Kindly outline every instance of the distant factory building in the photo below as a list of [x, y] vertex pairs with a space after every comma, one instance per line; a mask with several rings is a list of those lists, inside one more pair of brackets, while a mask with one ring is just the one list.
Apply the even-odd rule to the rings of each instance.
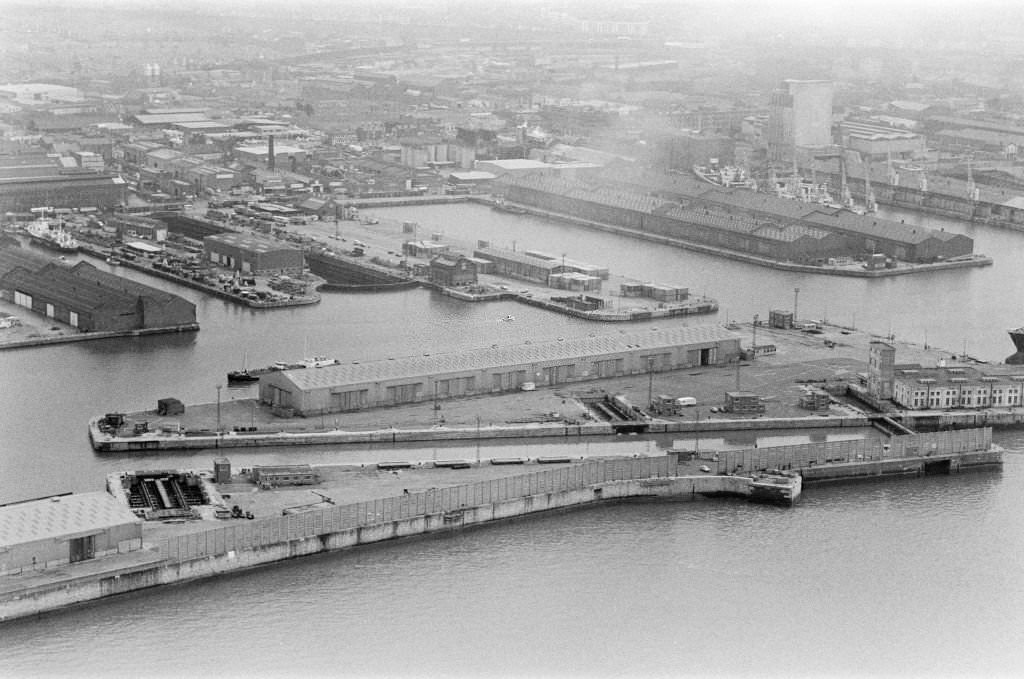
[[[238, 160], [249, 165], [257, 165], [294, 171], [295, 166], [304, 162], [308, 152], [303, 148], [279, 144], [256, 144], [252, 145], [235, 147], [234, 154]], [[273, 154], [273, 161], [270, 160]]]
[[71, 267], [51, 262], [39, 268], [16, 266], [0, 276], [0, 289], [7, 299], [34, 312], [70, 325], [84, 332], [136, 330], [194, 325], [196, 321], [195, 305], [178, 296], [100, 270], [85, 261]]
[[492, 262], [491, 272], [497, 275], [515, 278], [547, 285], [551, 275], [559, 271], [561, 267], [560, 262], [540, 258], [527, 254], [513, 251], [490, 248], [481, 248], [474, 251], [474, 257], [487, 260]]
[[92, 173], [59, 175], [57, 166], [53, 166], [52, 171], [46, 175], [6, 177], [0, 176], [0, 212], [26, 212], [35, 207], [45, 206], [61, 208], [95, 207], [104, 210], [114, 208], [125, 201], [127, 185], [120, 177]]
[[288, 246], [271, 239], [248, 234], [232, 232], [208, 236], [203, 239], [205, 258], [215, 265], [239, 271], [243, 273], [282, 273], [297, 274], [302, 272], [304, 265], [303, 252], [299, 249]]
[[792, 162], [794, 151], [798, 149], [821, 149], [833, 143], [831, 133], [834, 83], [824, 80], [786, 80], [771, 94], [767, 139], [769, 160], [777, 162]]
[[923, 136], [907, 130], [875, 123], [853, 120], [840, 122], [839, 131], [843, 147], [856, 151], [864, 158], [885, 161], [889, 159], [909, 159], [923, 154], [926, 149], [926, 141]]
[[261, 401], [284, 412], [306, 416], [517, 390], [528, 382], [540, 386], [551, 386], [594, 379], [727, 363], [740, 355], [740, 340], [738, 335], [718, 326], [697, 326], [530, 343], [514, 346], [497, 346], [448, 354], [426, 355], [276, 372], [260, 377], [259, 396]]
[[831, 258], [868, 256], [874, 253], [906, 262], [928, 263], [972, 254], [974, 241], [968, 236], [854, 213], [849, 211], [743, 190], [717, 188], [693, 178], [618, 167], [585, 182], [537, 174], [498, 179], [497, 184], [510, 201], [640, 232], [695, 242], [777, 260], [814, 264], [826, 263]]
[[453, 194], [462, 194], [485, 193], [489, 191], [491, 186], [491, 182], [496, 178], [493, 173], [481, 171], [458, 171], [449, 173], [446, 181], [445, 192]]
[[108, 224], [116, 229], [119, 237], [124, 241], [138, 238], [159, 242], [166, 241], [168, 229], [165, 222], [153, 218], [137, 215], [118, 214], [108, 219]]
[[429, 266], [430, 281], [446, 287], [454, 287], [477, 284], [477, 272], [476, 263], [470, 258], [460, 255], [443, 254], [432, 259]]
[[0, 506], [0, 576], [76, 563], [99, 557], [142, 549], [142, 521], [127, 507], [105, 491], [66, 495]]

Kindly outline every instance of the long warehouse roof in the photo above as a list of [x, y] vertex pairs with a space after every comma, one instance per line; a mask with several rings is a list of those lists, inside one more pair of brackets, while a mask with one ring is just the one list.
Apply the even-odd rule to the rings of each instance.
[[314, 368], [290, 370], [283, 373], [297, 388], [306, 390], [395, 379], [405, 377], [415, 378], [423, 376], [572, 359], [588, 356], [598, 356], [639, 349], [657, 349], [686, 345], [710, 343], [739, 339], [738, 335], [719, 326], [707, 325], [640, 332], [600, 335], [510, 346], [495, 346], [453, 353], [448, 353], [359, 362]]

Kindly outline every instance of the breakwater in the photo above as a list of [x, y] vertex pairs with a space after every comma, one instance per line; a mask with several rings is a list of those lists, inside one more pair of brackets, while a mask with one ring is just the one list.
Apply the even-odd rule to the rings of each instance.
[[0, 578], [0, 620], [17, 618], [130, 591], [201, 578], [303, 556], [401, 538], [457, 530], [540, 513], [635, 499], [680, 501], [722, 496], [758, 499], [759, 493], [769, 492], [767, 499], [778, 499], [779, 487], [758, 473], [763, 466], [789, 469], [794, 483], [787, 485], [790, 503], [800, 495], [802, 483], [952, 473], [978, 468], [994, 468], [1001, 464], [1001, 450], [992, 447], [990, 428], [895, 437], [888, 442], [850, 441], [777, 447], [720, 453], [708, 459], [720, 468], [734, 469], [728, 473], [692, 475], [692, 453], [677, 452], [665, 456], [593, 460], [511, 476], [354, 503], [253, 520], [229, 520], [222, 525], [150, 540], [143, 529], [143, 550], [108, 556], [50, 571], [29, 571]]

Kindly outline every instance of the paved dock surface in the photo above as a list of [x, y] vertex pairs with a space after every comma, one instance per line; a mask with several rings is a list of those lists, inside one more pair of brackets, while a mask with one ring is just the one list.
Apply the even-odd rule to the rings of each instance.
[[[737, 415], [710, 411], [723, 405], [725, 392], [738, 389], [756, 393], [764, 399], [766, 418], [806, 417], [815, 415], [799, 405], [800, 396], [808, 386], [822, 386], [831, 381], [856, 381], [858, 373], [867, 373], [868, 346], [873, 336], [827, 324], [821, 334], [809, 334], [796, 330], [777, 330], [758, 325], [755, 339], [759, 346], [774, 344], [776, 351], [745, 361], [737, 366], [708, 366], [582, 382], [539, 388], [535, 391], [485, 395], [439, 401], [437, 410], [433, 401], [320, 416], [285, 418], [275, 417], [269, 407], [257, 403], [256, 385], [224, 389], [220, 406], [220, 428], [229, 431], [236, 427], [256, 427], [259, 432], [307, 432], [328, 430], [363, 431], [441, 427], [479, 428], [484, 437], [489, 426], [551, 422], [588, 423], [583, 398], [622, 394], [636, 404], [647, 404], [648, 394], [695, 397], [697, 406], [684, 409], [679, 416], [665, 416], [665, 420], [693, 420], [736, 419]], [[218, 404], [187, 404], [184, 416], [158, 416], [154, 410], [129, 414], [132, 421], [146, 421], [151, 430], [158, 428], [216, 431], [218, 427]], [[898, 362], [934, 365], [941, 359], [955, 365], [954, 354], [896, 340]], [[833, 415], [854, 415], [860, 412], [858, 404], [841, 398], [827, 411]], [[753, 343], [754, 330], [750, 323], [733, 326], [745, 347]]]

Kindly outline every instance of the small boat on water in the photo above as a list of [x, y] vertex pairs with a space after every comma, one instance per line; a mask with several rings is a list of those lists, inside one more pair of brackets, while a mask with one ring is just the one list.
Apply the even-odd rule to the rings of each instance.
[[238, 384], [255, 382], [259, 380], [259, 375], [254, 374], [245, 369], [240, 371], [231, 371], [227, 373], [227, 380], [229, 384]]
[[265, 374], [272, 371], [268, 368], [258, 369], [251, 371], [247, 368], [247, 353], [243, 355], [243, 365], [241, 370], [227, 372], [227, 380], [229, 384], [244, 384], [258, 381], [261, 374]]
[[494, 200], [492, 207], [493, 210], [514, 214], [525, 214], [526, 210], [521, 207], [508, 204], [502, 196], [498, 196]]

